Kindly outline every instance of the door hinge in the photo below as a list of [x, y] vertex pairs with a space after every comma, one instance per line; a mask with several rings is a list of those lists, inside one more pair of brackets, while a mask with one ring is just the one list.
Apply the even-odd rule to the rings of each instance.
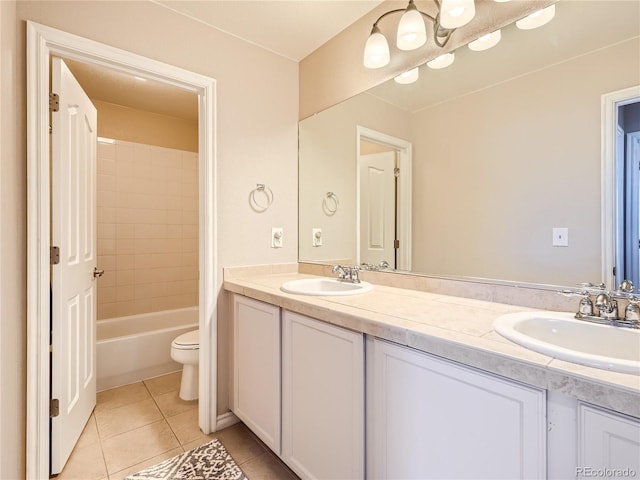
[[49, 106], [50, 112], [58, 112], [59, 110], [59, 95], [56, 93], [50, 93], [49, 98]]
[[400, 169], [399, 167], [395, 167], [394, 170], [394, 177], [398, 178], [400, 175]]
[[50, 418], [53, 418], [59, 416], [60, 411], [59, 404], [59, 399], [55, 398], [51, 398], [53, 399], [50, 399]]
[[50, 247], [50, 264], [52, 265], [56, 265], [60, 263], [60, 248], [57, 246], [54, 246]]
[[398, 239], [397, 239], [395, 240], [394, 241], [394, 248], [396, 249], [400, 248], [400, 243]]

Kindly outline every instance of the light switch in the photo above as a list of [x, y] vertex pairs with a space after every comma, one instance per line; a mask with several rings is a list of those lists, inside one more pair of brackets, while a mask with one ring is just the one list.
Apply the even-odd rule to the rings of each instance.
[[281, 227], [273, 227], [272, 229], [271, 240], [271, 247], [274, 248], [282, 248], [283, 246], [283, 228]]
[[552, 237], [552, 246], [568, 247], [569, 243], [568, 228], [564, 227], [554, 227], [552, 230], [553, 239]]
[[322, 229], [320, 228], [313, 228], [312, 231], [312, 246], [314, 247], [318, 247], [323, 245], [322, 238]]

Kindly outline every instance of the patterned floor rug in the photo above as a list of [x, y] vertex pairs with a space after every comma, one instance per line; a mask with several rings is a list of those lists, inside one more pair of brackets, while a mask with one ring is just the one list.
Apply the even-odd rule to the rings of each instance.
[[125, 478], [124, 480], [249, 480], [219, 441], [215, 439], [192, 450], [176, 456]]

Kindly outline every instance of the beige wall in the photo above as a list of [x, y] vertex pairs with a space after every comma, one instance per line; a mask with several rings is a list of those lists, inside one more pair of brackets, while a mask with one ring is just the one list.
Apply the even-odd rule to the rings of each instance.
[[[601, 279], [600, 210], [600, 95], [640, 83], [640, 40], [634, 39], [439, 105], [416, 114], [412, 122], [412, 137], [414, 142], [413, 213], [413, 270], [434, 274], [461, 275], [567, 285]], [[569, 227], [569, 248], [551, 246], [552, 227]]]
[[118, 140], [115, 144], [98, 143], [97, 176], [97, 230], [98, 268], [106, 270], [98, 283], [97, 298], [97, 320], [198, 305], [198, 153]]
[[18, 47], [23, 32], [16, 23], [16, 3], [9, 1], [0, 1], [0, 8], [0, 166], [0, 376], [0, 479], [24, 478], [25, 446], [26, 353], [26, 250], [26, 198], [25, 133], [23, 127], [25, 120], [24, 107], [20, 94], [24, 84], [22, 72], [24, 65]]
[[[340, 259], [350, 259], [352, 264], [356, 257], [356, 165], [357, 125], [396, 137], [405, 139], [410, 131], [410, 116], [403, 110], [367, 94], [363, 94], [323, 112], [300, 122], [299, 132], [300, 142], [299, 204], [300, 212], [300, 260], [330, 262]], [[338, 211], [330, 216], [323, 213], [322, 202], [329, 190], [339, 197]], [[312, 247], [312, 228], [323, 228], [323, 247]]]
[[[533, 0], [498, 3], [491, 1], [476, 2], [476, 15], [471, 23], [458, 30], [444, 49], [439, 49], [430, 41], [423, 47], [411, 52], [400, 52], [391, 45], [391, 63], [385, 68], [370, 70], [363, 67], [363, 49], [374, 22], [380, 15], [393, 9], [406, 7], [406, 1], [387, 0], [330, 40], [300, 62], [300, 99], [299, 118], [303, 119], [362, 92], [387, 80], [407, 70], [468, 43], [478, 37], [483, 32], [493, 31], [545, 6], [555, 3], [558, 0]], [[398, 16], [384, 18], [378, 26], [388, 38], [393, 38]], [[428, 2], [423, 2], [419, 8], [428, 9]]]
[[[0, 165], [2, 184], [2, 381], [2, 479], [24, 478], [25, 426], [26, 336], [26, 110], [25, 23], [28, 19], [212, 77], [217, 80], [217, 157], [218, 239], [219, 277], [224, 266], [296, 262], [297, 256], [297, 162], [298, 70], [296, 63], [199, 23], [188, 19], [148, 1], [111, 2], [107, 1], [21, 1], [17, 3], [2, 0], [2, 161]], [[223, 301], [219, 323], [219, 413], [228, 408], [228, 330]], [[256, 183], [266, 183], [275, 192], [276, 200], [267, 213], [257, 214], [248, 206], [248, 195]], [[284, 249], [270, 249], [271, 226], [284, 227]]]
[[190, 121], [185, 119], [163, 115], [92, 99], [93, 103], [98, 111], [98, 136], [110, 138], [116, 138], [122, 140], [194, 152], [198, 152], [198, 126], [197, 121]]

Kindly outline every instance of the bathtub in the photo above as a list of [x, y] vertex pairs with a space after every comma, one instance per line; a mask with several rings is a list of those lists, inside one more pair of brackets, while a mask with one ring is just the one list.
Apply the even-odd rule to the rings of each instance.
[[185, 308], [102, 320], [96, 322], [96, 356], [97, 390], [99, 391], [139, 381], [163, 374], [179, 371], [182, 366], [171, 359], [170, 354], [171, 343], [178, 335], [198, 328], [198, 307]]

